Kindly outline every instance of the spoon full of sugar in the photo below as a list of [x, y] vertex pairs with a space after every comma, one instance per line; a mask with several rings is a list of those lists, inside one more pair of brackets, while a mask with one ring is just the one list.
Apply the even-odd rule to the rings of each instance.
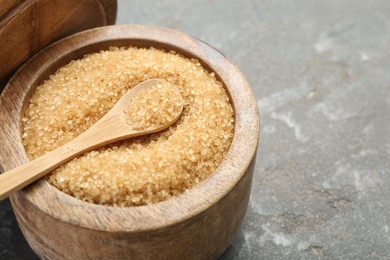
[[23, 188], [57, 168], [61, 165], [86, 152], [111, 143], [122, 140], [158, 132], [167, 128], [177, 121], [180, 117], [183, 111], [184, 101], [180, 91], [172, 84], [164, 80], [154, 79], [150, 79], [139, 84], [127, 92], [113, 107], [109, 112], [87, 130], [75, 138], [64, 145], [36, 159], [0, 175], [0, 201], [16, 191]]

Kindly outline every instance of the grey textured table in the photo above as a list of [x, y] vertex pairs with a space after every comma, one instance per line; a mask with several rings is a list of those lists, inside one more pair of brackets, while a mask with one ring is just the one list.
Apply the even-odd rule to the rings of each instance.
[[[119, 13], [117, 23], [132, 23], [164, 26], [185, 32], [203, 40], [223, 52], [235, 62], [247, 77], [257, 97], [261, 115], [261, 137], [251, 198], [246, 218], [239, 232], [221, 259], [390, 259], [390, 34], [390, 1], [382, 0], [276, 1], [219, 0], [197, 1], [119, 1]], [[0, 259], [35, 259], [19, 232], [7, 201], [0, 204]]]

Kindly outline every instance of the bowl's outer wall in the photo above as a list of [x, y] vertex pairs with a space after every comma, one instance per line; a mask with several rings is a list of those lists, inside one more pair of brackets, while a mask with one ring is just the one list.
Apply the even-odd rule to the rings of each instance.
[[247, 207], [251, 189], [252, 178], [254, 170], [254, 158], [243, 177], [231, 191], [217, 203], [210, 207], [204, 212], [182, 222], [161, 229], [138, 233], [130, 232], [115, 232], [111, 233], [82, 228], [62, 222], [42, 212], [18, 194], [12, 197], [13, 206], [21, 229], [32, 249], [43, 259], [168, 259], [214, 259], [221, 255], [228, 246], [243, 220]]

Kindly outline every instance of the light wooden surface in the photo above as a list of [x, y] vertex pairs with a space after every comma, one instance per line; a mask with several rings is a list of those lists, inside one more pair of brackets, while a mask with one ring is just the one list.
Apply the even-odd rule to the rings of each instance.
[[179, 196], [156, 204], [137, 207], [118, 208], [91, 204], [83, 202], [61, 192], [42, 179], [10, 197], [20, 226], [31, 247], [43, 259], [83, 259], [87, 258], [146, 259], [209, 259], [216, 258], [226, 249], [237, 230], [246, 212], [250, 191], [259, 130], [259, 116], [256, 102], [249, 84], [237, 68], [223, 55], [206, 44], [185, 34], [163, 28], [131, 25], [95, 29], [64, 39], [40, 53], [22, 67], [3, 92], [0, 101], [0, 131], [0, 143], [4, 144], [0, 149], [0, 163], [6, 171], [26, 162], [27, 158], [21, 143], [19, 123], [24, 104], [35, 87], [59, 67], [84, 54], [107, 48], [112, 45], [152, 46], [176, 51], [188, 57], [198, 58], [204, 67], [215, 72], [218, 78], [225, 84], [235, 110], [235, 131], [231, 146], [224, 160], [212, 176], [198, 186]]
[[0, 92], [8, 80], [15, 70], [29, 58], [45, 46], [68, 35], [91, 28], [112, 24], [115, 22], [117, 5], [116, 0], [9, 0], [1, 0], [0, 6]]
[[[161, 81], [157, 79], [150, 79], [139, 84], [127, 92], [115, 105], [108, 113], [86, 131], [81, 134], [69, 142], [58, 148], [32, 161], [26, 163], [16, 168], [6, 172], [0, 175], [0, 200], [4, 199], [14, 192], [23, 188], [54, 170], [61, 165], [86, 152], [111, 143], [126, 139], [158, 132], [167, 128], [178, 120], [183, 110], [183, 103], [175, 115], [163, 125], [157, 125], [151, 128], [136, 130], [127, 122], [127, 118], [125, 111], [132, 100], [139, 92], [155, 86]], [[177, 91], [179, 97], [181, 93]]]

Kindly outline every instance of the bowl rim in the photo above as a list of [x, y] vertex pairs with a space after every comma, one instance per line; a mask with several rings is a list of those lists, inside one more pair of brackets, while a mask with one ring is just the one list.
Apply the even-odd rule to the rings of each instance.
[[[64, 193], [42, 179], [10, 196], [13, 203], [21, 199], [48, 215], [61, 221], [89, 229], [104, 231], [112, 231], [141, 232], [158, 229], [184, 221], [197, 215], [218, 202], [232, 190], [246, 173], [250, 164], [254, 159], [259, 137], [259, 114], [255, 97], [247, 80], [235, 65], [224, 55], [209, 45], [187, 34], [163, 27], [139, 25], [113, 25], [87, 30], [62, 39], [47, 47], [35, 55], [20, 68], [7, 84], [0, 97], [0, 118], [7, 119], [8, 124], [3, 124], [0, 135], [0, 143], [4, 144], [4, 148], [0, 150], [0, 162], [7, 171], [29, 160], [22, 144], [20, 135], [16, 134], [20, 129], [21, 111], [31, 91], [29, 87], [38, 82], [42, 82], [43, 75], [54, 68], [58, 68], [73, 59], [80, 58], [81, 53], [91, 53], [94, 47], [97, 51], [113, 45], [152, 46], [158, 48], [170, 48], [187, 57], [197, 58], [206, 69], [213, 71], [224, 84], [226, 88], [234, 108], [235, 116], [234, 136], [230, 147], [224, 159], [214, 173], [204, 181], [180, 195], [155, 204], [132, 207], [118, 207], [94, 204], [82, 201]], [[51, 207], [52, 202], [57, 204], [55, 208]], [[22, 95], [14, 95], [19, 91]]]

